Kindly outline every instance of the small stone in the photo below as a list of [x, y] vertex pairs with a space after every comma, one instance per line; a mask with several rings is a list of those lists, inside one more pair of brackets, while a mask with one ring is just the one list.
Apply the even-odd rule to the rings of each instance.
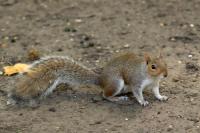
[[80, 109], [85, 109], [85, 107], [80, 107]]
[[0, 75], [3, 75], [3, 73], [4, 72], [0, 71]]
[[3, 38], [6, 40], [9, 40], [9, 37], [7, 36]]
[[75, 19], [75, 22], [80, 23], [84, 21], [81, 19]]
[[194, 98], [190, 98], [190, 101], [193, 102], [194, 100]]
[[58, 48], [57, 51], [60, 52], [64, 50], [62, 48]]
[[71, 33], [70, 36], [73, 37], [76, 35], [73, 33]]
[[60, 128], [61, 127], [56, 127], [56, 130], [59, 130]]
[[124, 119], [127, 121], [130, 119], [126, 118]]
[[167, 129], [167, 131], [169, 131], [173, 130], [173, 125], [169, 125]]
[[179, 64], [183, 63], [181, 62], [183, 61], [178, 61]]
[[71, 30], [71, 29], [67, 27], [63, 30], [66, 32], [70, 32]]
[[174, 41], [177, 40], [173, 37], [169, 39], [172, 41]]
[[76, 29], [72, 29], [71, 32], [77, 32], [77, 30]]
[[192, 58], [194, 56], [190, 54], [190, 55], [187, 56], [190, 58]]
[[58, 40], [55, 40], [56, 43], [60, 42], [60, 40], [56, 39]]
[[52, 112], [56, 112], [56, 109], [53, 107], [52, 107], [48, 109], [50, 110], [48, 111]]
[[97, 121], [95, 122], [88, 125], [97, 125], [102, 123], [102, 121]]
[[99, 46], [95, 48], [98, 49], [98, 50], [103, 48], [100, 46]]
[[173, 78], [172, 81], [174, 82], [178, 82], [180, 80], [177, 78]]
[[24, 113], [20, 113], [19, 116], [22, 116], [23, 114]]
[[194, 27], [194, 24], [190, 24], [190, 27]]
[[4, 29], [3, 27], [1, 30], [2, 32], [6, 30]]
[[83, 36], [83, 38], [85, 41], [89, 41], [90, 39], [90, 37], [88, 36]]
[[109, 129], [105, 129], [106, 133], [108, 130]]
[[8, 100], [6, 103], [6, 105], [11, 105], [12, 103]]
[[124, 47], [125, 48], [129, 48], [130, 47], [129, 44], [125, 44]]
[[160, 23], [161, 28], [162, 27], [167, 25], [164, 23]]
[[23, 15], [22, 20], [26, 20], [26, 17], [24, 16]]

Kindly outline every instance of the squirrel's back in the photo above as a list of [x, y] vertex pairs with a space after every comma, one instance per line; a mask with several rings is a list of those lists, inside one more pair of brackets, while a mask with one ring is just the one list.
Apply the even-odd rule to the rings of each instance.
[[91, 70], [79, 63], [68, 57], [64, 56], [49, 56], [51, 57], [47, 57], [40, 59], [42, 60], [36, 61], [30, 65], [30, 67], [26, 72], [22, 74], [17, 82], [15, 87], [12, 91], [10, 95], [14, 97], [17, 97], [25, 99], [34, 98], [39, 96], [43, 94], [51, 87], [57, 83], [79, 84], [81, 83], [90, 84], [97, 84], [98, 82], [97, 77], [98, 79], [98, 74], [97, 74]]

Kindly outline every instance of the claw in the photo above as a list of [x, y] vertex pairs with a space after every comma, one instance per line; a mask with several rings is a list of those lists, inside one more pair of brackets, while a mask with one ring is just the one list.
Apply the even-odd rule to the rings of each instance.
[[150, 103], [147, 101], [143, 101], [139, 102], [141, 104], [139, 105], [146, 106]]
[[123, 101], [128, 101], [129, 98], [126, 96], [122, 96], [118, 98]]
[[168, 99], [168, 97], [166, 96], [162, 96], [158, 98], [158, 100], [163, 101], [169, 100]]

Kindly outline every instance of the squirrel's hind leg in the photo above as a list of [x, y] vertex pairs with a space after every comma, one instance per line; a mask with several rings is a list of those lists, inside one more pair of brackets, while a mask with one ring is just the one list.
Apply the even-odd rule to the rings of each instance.
[[128, 99], [128, 97], [126, 96], [116, 96], [120, 94], [121, 94], [121, 93], [124, 88], [124, 80], [122, 79], [117, 79], [113, 80], [109, 82], [107, 82], [108, 84], [104, 87], [103, 96], [103, 97], [109, 101], [114, 102], [123, 101], [127, 101]]

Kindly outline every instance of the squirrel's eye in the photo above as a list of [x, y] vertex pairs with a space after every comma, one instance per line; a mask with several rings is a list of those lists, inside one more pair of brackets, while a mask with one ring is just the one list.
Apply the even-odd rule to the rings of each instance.
[[156, 65], [154, 63], [151, 67], [152, 69], [156, 69]]

